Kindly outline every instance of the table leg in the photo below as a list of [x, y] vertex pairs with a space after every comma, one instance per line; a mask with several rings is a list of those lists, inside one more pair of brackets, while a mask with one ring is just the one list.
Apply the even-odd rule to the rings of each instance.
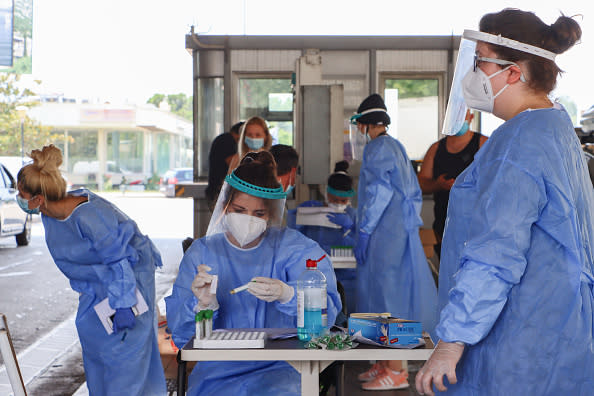
[[176, 359], [178, 364], [177, 381], [178, 382], [177, 387], [177, 396], [184, 396], [186, 389], [186, 370], [187, 362], [181, 359], [181, 350], [179, 350]]

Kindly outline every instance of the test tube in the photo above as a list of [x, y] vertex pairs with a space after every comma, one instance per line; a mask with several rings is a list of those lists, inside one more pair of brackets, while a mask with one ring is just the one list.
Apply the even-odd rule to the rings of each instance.
[[205, 337], [204, 322], [204, 311], [199, 311], [195, 316], [195, 321], [196, 331], [195, 338], [198, 340], [204, 339]]
[[205, 311], [204, 320], [204, 337], [207, 338], [212, 334], [213, 326], [212, 317], [213, 319], [213, 310], [210, 310], [210, 309]]

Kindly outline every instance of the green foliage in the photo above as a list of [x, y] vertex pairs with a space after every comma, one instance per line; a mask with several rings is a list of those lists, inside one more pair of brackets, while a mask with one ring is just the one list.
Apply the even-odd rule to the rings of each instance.
[[159, 184], [160, 178], [158, 174], [154, 173], [147, 181], [145, 186], [146, 190], [151, 191], [158, 191], [159, 189]]
[[155, 105], [157, 107], [159, 107], [160, 103], [165, 99], [165, 96], [166, 95], [157, 93], [158, 94], [154, 94], [151, 98], [148, 99], [147, 103]]
[[13, 64], [13, 67], [5, 71], [8, 73], [17, 74], [30, 74], [32, 70], [32, 59], [30, 56], [27, 56], [16, 59]]
[[7, 71], [10, 73], [25, 74], [32, 74], [32, 68], [31, 57], [27, 55], [28, 53], [27, 44], [27, 39], [32, 38], [32, 27], [33, 7], [32, 0], [16, 0], [14, 6], [14, 17], [13, 21], [15, 34], [24, 39], [24, 57], [15, 60], [13, 67]]
[[21, 147], [21, 125], [24, 138], [24, 143], [25, 153], [53, 142], [58, 139], [63, 139], [63, 135], [53, 133], [49, 127], [41, 126], [39, 123], [25, 115], [22, 121], [16, 107], [21, 106], [30, 108], [38, 104], [29, 99], [35, 94], [28, 89], [22, 89], [18, 87], [19, 75], [0, 73], [0, 156], [16, 156], [20, 155]]
[[187, 97], [184, 93], [166, 95], [159, 93], [155, 93], [152, 97], [148, 99], [147, 103], [149, 103], [159, 107], [160, 103], [166, 100], [169, 105], [171, 109], [171, 112], [188, 120], [192, 120], [192, 96]]
[[400, 99], [424, 97], [434, 96], [438, 96], [438, 79], [388, 79], [386, 82], [386, 88], [391, 89], [398, 89], [398, 98]]

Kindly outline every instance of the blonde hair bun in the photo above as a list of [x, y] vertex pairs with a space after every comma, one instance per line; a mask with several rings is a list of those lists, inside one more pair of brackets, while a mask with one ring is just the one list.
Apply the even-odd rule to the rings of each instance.
[[63, 161], [62, 158], [62, 154], [60, 150], [52, 144], [43, 147], [41, 150], [33, 150], [29, 155], [33, 160], [34, 165], [38, 168], [40, 172], [49, 172], [54, 171], [59, 168]]

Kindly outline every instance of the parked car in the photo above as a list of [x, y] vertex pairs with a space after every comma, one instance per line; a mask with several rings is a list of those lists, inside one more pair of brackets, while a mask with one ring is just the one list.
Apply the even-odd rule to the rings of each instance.
[[[74, 165], [72, 171], [68, 176], [68, 178], [74, 188], [82, 187], [97, 188], [98, 186], [97, 178], [99, 173], [99, 161], [77, 161]], [[104, 183], [109, 182], [115, 189], [122, 184], [144, 184], [148, 176], [142, 173], [134, 172], [128, 170], [120, 167], [113, 161], [106, 161], [105, 165], [105, 169], [103, 173]]]
[[32, 216], [25, 213], [19, 206], [16, 199], [18, 193], [16, 181], [12, 175], [4, 165], [0, 163], [0, 237], [9, 237], [14, 236], [18, 246], [25, 246], [29, 244], [31, 237]]
[[160, 181], [160, 191], [168, 197], [175, 197], [175, 185], [181, 182], [193, 182], [193, 168], [175, 168], [166, 172]]

